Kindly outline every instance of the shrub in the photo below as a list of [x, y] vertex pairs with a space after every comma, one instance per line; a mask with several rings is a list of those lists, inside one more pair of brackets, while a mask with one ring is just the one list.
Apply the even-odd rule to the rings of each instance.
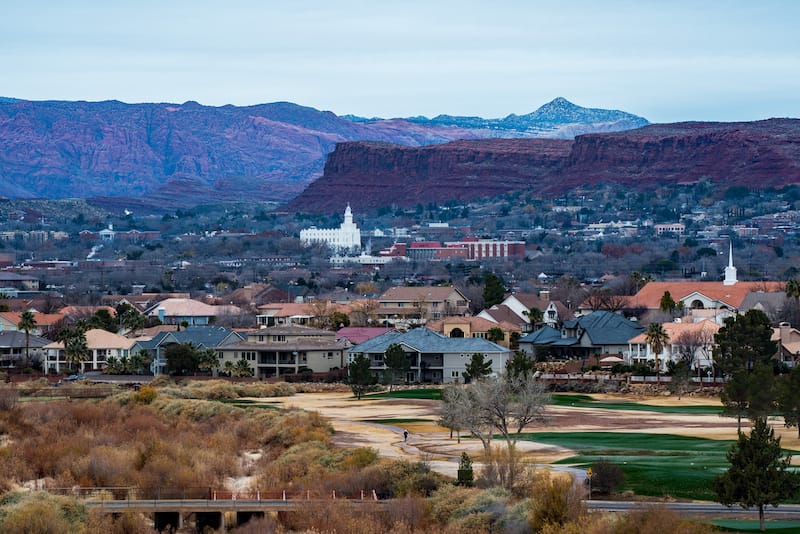
[[33, 493], [14, 499], [5, 499], [0, 510], [0, 531], [9, 533], [16, 532], [31, 534], [52, 534], [82, 531], [87, 518], [86, 508], [71, 499], [42, 493]]
[[349, 451], [346, 455], [345, 455], [341, 466], [347, 469], [360, 469], [375, 463], [379, 456], [378, 452], [376, 449], [369, 447], [363, 447]]
[[156, 389], [152, 386], [144, 385], [134, 395], [134, 401], [139, 404], [149, 404], [153, 402], [158, 394]]
[[535, 483], [531, 503], [530, 524], [532, 529], [537, 532], [547, 525], [559, 527], [578, 518], [586, 512], [582, 501], [581, 496], [575, 487], [571, 476], [553, 475], [547, 470], [540, 470]]
[[14, 408], [18, 400], [19, 396], [19, 392], [16, 388], [12, 387], [0, 387], [0, 410], [8, 411]]
[[599, 460], [592, 465], [592, 471], [591, 486], [592, 492], [596, 492], [602, 494], [609, 494], [613, 492], [624, 484], [625, 476], [621, 468], [618, 464], [605, 460]]

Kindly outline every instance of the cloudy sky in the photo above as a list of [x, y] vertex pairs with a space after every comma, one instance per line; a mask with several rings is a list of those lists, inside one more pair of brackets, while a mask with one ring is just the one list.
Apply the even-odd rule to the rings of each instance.
[[119, 100], [127, 102], [183, 102], [191, 99], [207, 105], [247, 105], [285, 100], [341, 114], [387, 117], [446, 114], [492, 117], [527, 113], [560, 95], [582, 106], [627, 110], [656, 122], [688, 120], [752, 120], [773, 117], [800, 117], [800, 1], [790, 0], [659, 0], [547, 1], [393, 0], [250, 0], [119, 0], [27, 0], [10, 2], [0, 10], [0, 95], [35, 100]]

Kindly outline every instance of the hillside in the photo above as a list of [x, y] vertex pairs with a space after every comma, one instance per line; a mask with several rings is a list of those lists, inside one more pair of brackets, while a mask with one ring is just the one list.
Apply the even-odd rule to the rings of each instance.
[[207, 202], [211, 199], [288, 201], [322, 173], [325, 159], [338, 142], [369, 140], [416, 147], [463, 139], [549, 136], [584, 130], [601, 131], [631, 127], [631, 122], [614, 122], [620, 113], [585, 109], [558, 98], [531, 114], [473, 124], [457, 120], [348, 119], [326, 112], [285, 102], [243, 107], [209, 107], [194, 102], [178, 103], [128, 104], [116, 101], [94, 102], [42, 101], [38, 102], [0, 98], [0, 198], [99, 198], [106, 204], [161, 208]]
[[510, 191], [532, 191], [543, 196], [556, 195], [573, 187], [613, 184], [639, 190], [654, 190], [657, 186], [691, 183], [707, 176], [712, 183], [760, 188], [800, 182], [800, 119], [772, 119], [745, 123], [706, 123], [694, 122], [653, 125], [625, 132], [580, 135], [573, 141], [549, 139], [517, 139], [462, 141], [422, 148], [400, 147], [377, 143], [340, 143], [329, 157], [323, 176], [287, 205], [289, 210], [316, 212], [334, 211], [349, 202], [355, 210], [367, 210], [386, 205], [413, 206], [420, 203], [470, 200]]

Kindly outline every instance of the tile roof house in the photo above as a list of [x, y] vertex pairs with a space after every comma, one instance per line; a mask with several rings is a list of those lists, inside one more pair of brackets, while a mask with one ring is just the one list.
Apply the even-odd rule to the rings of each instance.
[[[710, 320], [705, 320], [698, 322], [666, 322], [662, 326], [668, 337], [668, 342], [658, 356], [659, 367], [662, 372], [667, 370], [667, 362], [672, 361], [677, 361], [682, 357], [688, 359], [693, 370], [697, 370], [710, 368], [713, 364], [712, 350], [714, 345], [714, 336], [720, 330], [720, 325]], [[646, 340], [646, 333], [643, 332], [630, 339], [628, 352], [624, 356], [625, 362], [630, 365], [641, 364], [655, 365], [655, 355]]]
[[[106, 365], [107, 359], [112, 356], [118, 359], [129, 356], [131, 347], [135, 344], [135, 341], [101, 329], [90, 329], [85, 332], [86, 342], [89, 353], [87, 358], [80, 363], [80, 372], [102, 370]], [[46, 375], [49, 371], [60, 373], [69, 368], [67, 361], [63, 342], [53, 342], [43, 347], [46, 355], [43, 367]]]
[[789, 323], [781, 322], [777, 328], [773, 328], [773, 333], [771, 340], [777, 342], [779, 349], [777, 358], [789, 367], [793, 367], [800, 362], [800, 330], [793, 328]]
[[407, 382], [423, 382], [444, 383], [457, 382], [463, 379], [463, 373], [473, 354], [477, 353], [484, 354], [487, 360], [491, 360], [493, 373], [501, 374], [505, 369], [506, 362], [512, 357], [511, 350], [481, 338], [450, 338], [426, 328], [417, 328], [406, 332], [391, 331], [350, 348], [348, 352], [350, 362], [358, 355], [364, 355], [370, 358], [372, 373], [379, 377], [385, 370], [384, 357], [388, 347], [396, 344], [402, 347], [410, 363], [410, 368], [405, 378]]
[[345, 355], [349, 343], [338, 338], [335, 332], [296, 325], [263, 328], [247, 332], [247, 340], [216, 348], [220, 361], [220, 370], [224, 369], [227, 362], [235, 363], [243, 359], [248, 362], [255, 378], [268, 378], [297, 373], [309, 368], [312, 372], [327, 372], [337, 369], [342, 369], [346, 366]]
[[336, 335], [337, 339], [343, 339], [348, 341], [351, 345], [355, 345], [361, 343], [385, 333], [388, 331], [386, 327], [344, 327], [337, 330]]
[[449, 337], [468, 337], [486, 339], [489, 337], [489, 331], [498, 327], [503, 334], [503, 338], [494, 342], [504, 347], [509, 348], [514, 334], [518, 337], [521, 333], [521, 329], [518, 325], [504, 321], [494, 322], [481, 317], [473, 316], [455, 316], [441, 319], [428, 323], [425, 327]]
[[402, 327], [425, 324], [428, 320], [457, 315], [466, 315], [469, 310], [469, 300], [463, 293], [453, 286], [398, 286], [389, 289], [378, 298], [378, 306], [375, 312], [381, 322]]
[[520, 349], [533, 356], [545, 354], [553, 357], [569, 359], [583, 359], [591, 355], [623, 354], [628, 348], [628, 340], [644, 331], [645, 327], [618, 314], [602, 310], [590, 313], [572, 320], [564, 321], [558, 329], [546, 326], [519, 339]]
[[186, 322], [189, 326], [200, 325], [207, 325], [213, 323], [217, 316], [228, 315], [237, 315], [241, 314], [241, 309], [233, 305], [213, 306], [193, 299], [177, 298], [170, 298], [154, 304], [143, 312], [148, 317], [157, 317], [165, 324], [180, 324]]
[[[62, 313], [48, 314], [33, 312], [37, 327], [31, 331], [31, 333], [40, 336], [63, 323], [65, 317]], [[21, 319], [22, 312], [0, 312], [0, 331], [13, 331], [18, 330], [18, 325]]]

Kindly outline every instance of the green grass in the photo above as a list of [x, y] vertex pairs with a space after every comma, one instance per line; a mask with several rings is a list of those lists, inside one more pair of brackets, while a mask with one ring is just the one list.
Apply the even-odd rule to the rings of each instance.
[[[756, 520], [714, 520], [710, 523], [716, 526], [722, 531], [733, 532], [759, 532], [759, 522]], [[765, 523], [766, 530], [773, 533], [790, 534], [800, 533], [800, 521], [779, 520], [773, 521], [767, 520]], [[769, 507], [765, 515], [768, 517], [769, 513]]]
[[561, 446], [576, 450], [579, 454], [556, 463], [588, 467], [602, 458], [620, 465], [625, 474], [625, 486], [620, 490], [630, 490], [639, 495], [664, 496], [713, 501], [717, 498], [711, 487], [712, 478], [728, 469], [726, 454], [733, 442], [729, 440], [717, 440], [671, 435], [636, 433], [590, 432], [560, 433], [547, 432], [522, 434], [522, 439]]
[[719, 415], [722, 411], [721, 406], [705, 405], [681, 406], [659, 406], [627, 401], [617, 401], [597, 400], [590, 396], [586, 395], [560, 394], [553, 394], [551, 397], [551, 404], [557, 406], [570, 406], [582, 408], [587, 408], [617, 410], [646, 411], [661, 413], [679, 414], [714, 415]]
[[420, 388], [416, 389], [397, 390], [395, 391], [365, 395], [362, 397], [366, 399], [389, 398], [414, 399], [442, 400], [442, 390], [434, 388]]

